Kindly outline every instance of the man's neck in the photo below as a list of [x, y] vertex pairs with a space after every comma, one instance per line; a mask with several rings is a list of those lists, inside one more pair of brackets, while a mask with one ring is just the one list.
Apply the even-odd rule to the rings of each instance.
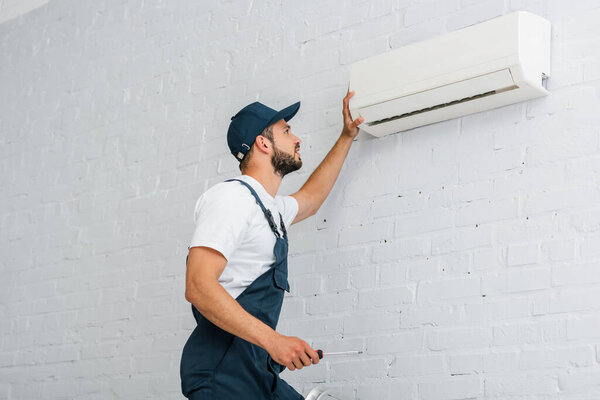
[[242, 174], [250, 176], [259, 182], [272, 197], [275, 197], [280, 186], [282, 181], [282, 177], [272, 171], [256, 168], [249, 168]]

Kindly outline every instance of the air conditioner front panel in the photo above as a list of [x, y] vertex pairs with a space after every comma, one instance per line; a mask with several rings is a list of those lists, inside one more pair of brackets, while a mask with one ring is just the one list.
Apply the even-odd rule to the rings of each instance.
[[355, 98], [352, 104], [352, 108], [361, 108], [393, 99], [420, 93], [427, 90], [478, 77], [488, 72], [502, 70], [518, 63], [518, 58], [510, 56], [483, 63], [474, 63], [459, 69], [433, 75], [422, 75], [420, 80], [415, 79], [411, 80], [393, 73], [387, 73], [374, 67], [371, 73], [362, 75], [360, 79], [351, 79], [352, 89], [357, 93], [363, 93]]
[[365, 118], [365, 125], [369, 126], [379, 124], [379, 121], [391, 118], [397, 118], [402, 115], [437, 107], [438, 109], [448, 103], [464, 101], [475, 96], [481, 96], [491, 92], [498, 91], [507, 90], [516, 86], [509, 69], [498, 71], [474, 78], [435, 88], [429, 90], [398, 98], [359, 109], [359, 114]]
[[491, 95], [479, 97], [472, 100], [454, 104], [446, 107], [439, 108], [423, 113], [418, 113], [401, 118], [393, 119], [388, 122], [369, 126], [364, 123], [360, 126], [362, 130], [379, 137], [406, 130], [475, 113], [500, 107], [518, 102], [533, 99], [543, 95], [538, 87], [531, 86], [524, 84], [523, 86]]

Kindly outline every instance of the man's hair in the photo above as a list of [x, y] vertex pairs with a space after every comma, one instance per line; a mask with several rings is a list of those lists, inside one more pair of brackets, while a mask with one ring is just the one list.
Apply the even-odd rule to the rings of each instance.
[[[239, 168], [242, 173], [246, 170], [250, 160], [254, 147], [254, 143], [244, 156], [242, 160], [240, 161]], [[273, 143], [274, 143], [273, 129], [272, 130], [273, 125], [270, 125], [264, 129], [261, 133], [260, 135], [266, 138]]]

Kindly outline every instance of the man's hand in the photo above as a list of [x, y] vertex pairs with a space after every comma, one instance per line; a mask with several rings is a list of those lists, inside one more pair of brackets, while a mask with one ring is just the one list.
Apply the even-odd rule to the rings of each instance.
[[364, 122], [364, 117], [360, 117], [353, 121], [349, 109], [349, 100], [355, 93], [354, 91], [350, 92], [348, 88], [348, 92], [346, 96], [343, 100], [343, 113], [344, 127], [341, 135], [346, 135], [349, 137], [354, 138], [358, 135], [359, 131], [358, 125]]
[[276, 333], [271, 343], [266, 349], [273, 360], [282, 365], [286, 366], [289, 370], [293, 371], [319, 362], [319, 357], [316, 351], [309, 346], [306, 342], [299, 338], [295, 337], [286, 336]]

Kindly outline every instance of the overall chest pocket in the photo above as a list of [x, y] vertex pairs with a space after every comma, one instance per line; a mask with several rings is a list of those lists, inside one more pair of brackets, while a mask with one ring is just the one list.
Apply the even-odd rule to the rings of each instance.
[[282, 271], [277, 269], [275, 269], [273, 273], [273, 277], [275, 286], [279, 288], [288, 292], [289, 292], [290, 288], [287, 278], [286, 274]]

